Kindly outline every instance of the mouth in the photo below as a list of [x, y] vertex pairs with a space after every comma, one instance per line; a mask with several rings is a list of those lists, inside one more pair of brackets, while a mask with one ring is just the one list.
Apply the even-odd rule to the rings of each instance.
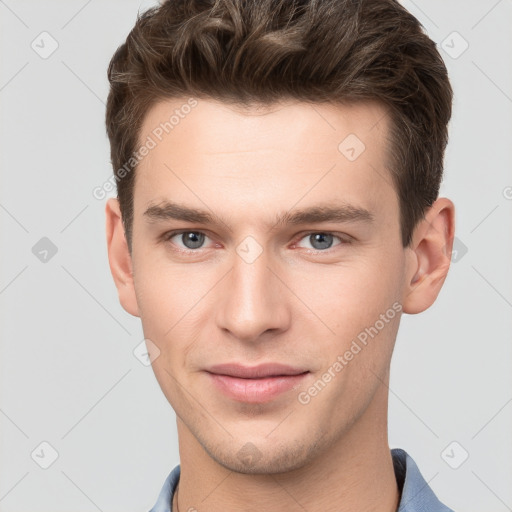
[[267, 363], [252, 367], [245, 366], [234, 363], [212, 366], [207, 371], [208, 376], [216, 388], [229, 398], [238, 401], [248, 403], [262, 403], [267, 402], [286, 392], [298, 387], [309, 371], [303, 368], [296, 368], [278, 363]]

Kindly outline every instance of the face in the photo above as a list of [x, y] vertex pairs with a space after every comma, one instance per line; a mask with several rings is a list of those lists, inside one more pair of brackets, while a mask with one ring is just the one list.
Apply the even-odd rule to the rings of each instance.
[[[157, 104], [148, 113], [140, 134], [141, 142], [151, 139], [156, 142], [135, 173], [132, 255], [133, 282], [126, 285], [134, 299], [120, 299], [126, 309], [141, 318], [145, 336], [155, 346], [153, 368], [161, 388], [179, 418], [179, 424], [215, 461], [232, 470], [243, 472], [276, 472], [302, 467], [348, 435], [357, 421], [375, 407], [375, 400], [383, 401], [382, 382], [386, 377], [413, 260], [401, 244], [398, 200], [386, 165], [388, 121], [384, 107], [371, 103], [352, 105], [311, 105], [293, 101], [242, 111], [215, 101], [199, 100], [193, 108], [182, 108], [188, 101], [175, 99]], [[247, 379], [220, 376], [216, 365], [236, 364], [252, 368], [265, 362], [290, 366], [295, 377], [275, 377], [283, 372], [274, 369], [272, 377]], [[182, 113], [167, 134], [161, 127], [177, 110]]]

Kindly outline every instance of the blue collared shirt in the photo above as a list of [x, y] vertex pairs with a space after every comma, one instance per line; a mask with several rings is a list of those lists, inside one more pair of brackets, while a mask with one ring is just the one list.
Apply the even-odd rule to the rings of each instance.
[[[453, 512], [453, 510], [447, 507], [440, 502], [421, 474], [414, 460], [403, 449], [392, 449], [391, 451], [397, 482], [401, 493], [401, 497], [398, 512]], [[168, 476], [159, 495], [156, 503], [150, 512], [172, 512], [171, 507], [173, 495], [180, 477], [180, 465], [177, 465]]]

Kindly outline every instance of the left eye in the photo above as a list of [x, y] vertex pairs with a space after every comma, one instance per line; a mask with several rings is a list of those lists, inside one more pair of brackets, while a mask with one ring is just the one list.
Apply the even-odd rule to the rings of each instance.
[[301, 240], [308, 240], [314, 250], [322, 251], [329, 248], [333, 247], [333, 244], [334, 239], [340, 240], [339, 244], [334, 244], [334, 245], [338, 245], [342, 243], [340, 237], [337, 236], [330, 233], [319, 232], [315, 233], [311, 233], [302, 238]]

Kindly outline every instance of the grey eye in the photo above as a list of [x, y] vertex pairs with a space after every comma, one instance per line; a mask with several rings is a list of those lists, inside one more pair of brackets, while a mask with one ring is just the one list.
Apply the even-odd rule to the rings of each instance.
[[309, 236], [309, 240], [314, 249], [317, 250], [327, 249], [331, 247], [333, 243], [334, 236], [332, 234], [324, 233], [315, 233], [310, 235]]
[[198, 232], [194, 232], [185, 232], [180, 235], [182, 242], [186, 248], [191, 249], [196, 249], [203, 245], [205, 237], [203, 233]]

